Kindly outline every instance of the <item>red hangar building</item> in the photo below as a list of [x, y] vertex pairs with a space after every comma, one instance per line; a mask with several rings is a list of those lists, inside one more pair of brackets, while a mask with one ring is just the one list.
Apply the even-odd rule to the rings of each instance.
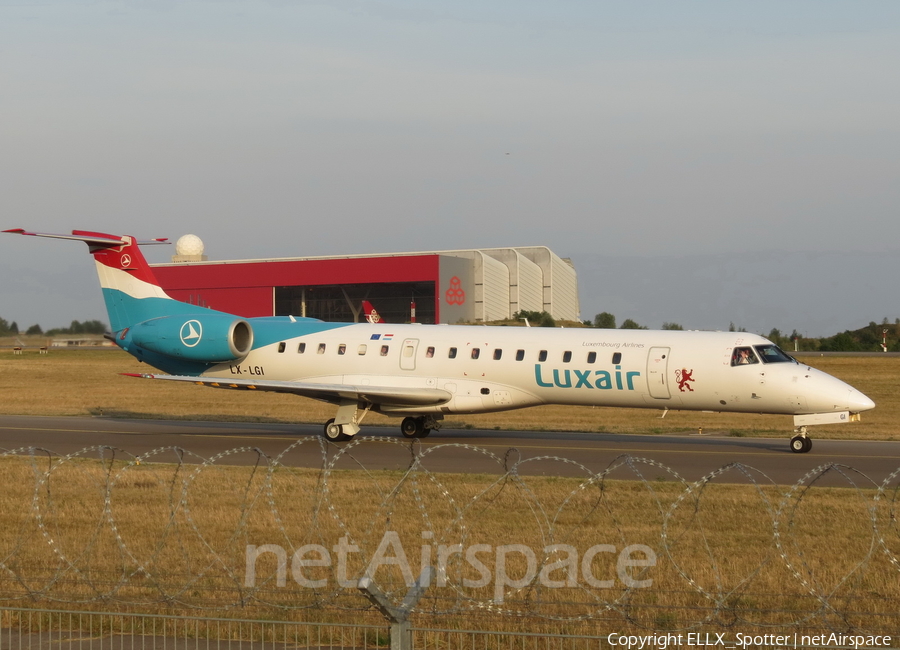
[[243, 316], [306, 316], [334, 322], [363, 322], [362, 300], [370, 301], [385, 323], [436, 323], [483, 322], [510, 318], [517, 311], [547, 311], [556, 319], [579, 320], [579, 308], [576, 272], [570, 260], [560, 258], [546, 247], [521, 247], [318, 257], [218, 261], [207, 260], [199, 237], [186, 235], [178, 240], [172, 262], [152, 265], [155, 274], [165, 291], [177, 300]]

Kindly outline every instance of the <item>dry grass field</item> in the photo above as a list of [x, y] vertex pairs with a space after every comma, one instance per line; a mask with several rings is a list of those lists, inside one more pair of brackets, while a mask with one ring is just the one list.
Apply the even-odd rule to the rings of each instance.
[[[557, 559], [539, 552], [550, 543], [569, 544], [582, 554], [593, 544], [646, 544], [657, 553], [658, 564], [635, 577], [653, 579], [651, 588], [539, 588], [505, 589], [503, 603], [495, 603], [496, 587], [460, 588], [462, 578], [477, 578], [468, 564], [451, 565], [451, 584], [429, 589], [421, 610], [446, 627], [473, 627], [487, 615], [491, 629], [595, 633], [600, 620], [621, 629], [679, 629], [700, 625], [724, 627], [765, 625], [777, 629], [881, 629], [895, 624], [900, 546], [893, 493], [817, 487], [787, 495], [782, 487], [713, 485], [696, 492], [675, 481], [635, 481], [626, 471], [601, 482], [542, 477], [517, 478], [474, 475], [416, 475], [382, 471], [322, 473], [281, 467], [272, 472], [222, 465], [191, 469], [152, 463], [133, 465], [76, 460], [59, 463], [0, 457], [0, 558], [6, 571], [0, 578], [0, 595], [7, 603], [75, 603], [78, 608], [115, 606], [162, 613], [189, 609], [237, 616], [343, 620], [348, 607], [354, 621], [368, 607], [355, 591], [337, 588], [331, 570], [311, 568], [307, 577], [327, 581], [323, 589], [279, 588], [272, 555], [258, 560], [256, 588], [245, 587], [246, 545], [281, 544], [289, 553], [307, 543], [332, 547], [346, 534], [370, 557], [386, 531], [395, 531], [416, 568], [425, 530], [434, 550], [442, 544], [521, 544], [538, 551], [538, 561]], [[0, 353], [0, 414], [16, 414], [298, 422], [321, 422], [332, 416], [331, 407], [291, 396], [224, 391], [123, 377], [119, 373], [149, 370], [118, 350], [26, 350], [21, 356], [4, 349]], [[656, 433], [702, 428], [734, 435], [783, 435], [791, 426], [790, 417], [673, 413], [661, 420], [658, 411], [547, 407], [455, 420], [449, 426]], [[879, 404], [860, 424], [817, 428], [816, 437], [893, 439], [898, 406], [895, 385], [900, 359], [889, 357], [813, 357], [808, 362], [857, 386]], [[405, 590], [395, 567], [383, 567], [376, 578], [399, 598]], [[615, 576], [614, 556], [603, 553], [595, 557], [595, 575]], [[525, 571], [522, 557], [510, 556], [508, 570], [513, 578]], [[497, 564], [490, 554], [481, 559], [493, 574]], [[369, 423], [397, 423], [374, 416]], [[359, 560], [348, 569], [362, 571]]]
[[[124, 377], [118, 373], [153, 371], [119, 350], [52, 350], [45, 356], [30, 348], [15, 356], [9, 348], [0, 347], [0, 414], [92, 416], [142, 418], [320, 423], [333, 416], [333, 407], [296, 396], [230, 391]], [[655, 434], [690, 431], [719, 432], [726, 435], [784, 437], [792, 428], [791, 417], [708, 413], [670, 412], [662, 420], [656, 410], [548, 406], [496, 414], [455, 417], [445, 423], [447, 428], [551, 430]], [[840, 378], [863, 391], [875, 401], [878, 408], [864, 414], [860, 423], [816, 427], [812, 434], [817, 438], [900, 440], [897, 424], [900, 408], [897, 380], [900, 375], [900, 357], [842, 357], [800, 356], [801, 360]], [[370, 414], [365, 423], [398, 426], [398, 420]]]
[[[360, 552], [348, 555], [344, 577], [359, 577], [387, 532], [394, 532], [416, 574], [426, 545], [435, 563], [441, 546], [486, 544], [479, 557], [494, 580], [483, 586], [464, 584], [480, 575], [458, 556], [446, 562], [447, 583], [434, 582], [420, 605], [420, 615], [450, 627], [594, 633], [599, 629], [683, 629], [698, 626], [744, 630], [763, 624], [775, 630], [897, 629], [896, 604], [900, 599], [897, 558], [900, 551], [892, 498], [875, 499], [875, 492], [815, 487], [787, 495], [777, 486], [709, 485], [701, 491], [673, 481], [626, 481], [624, 472], [603, 481], [538, 477], [518, 478], [480, 475], [432, 475], [425, 472], [320, 472], [281, 467], [271, 471], [221, 465], [185, 469], [166, 464], [78, 461], [34, 466], [29, 459], [1, 458], [0, 545], [4, 570], [0, 576], [0, 596], [7, 601], [69, 603], [81, 609], [114, 606], [136, 611], [209, 611], [242, 618], [329, 619], [343, 615], [357, 620], [368, 605], [355, 589], [336, 585], [341, 570], [331, 566], [307, 566], [301, 576], [322, 585], [300, 585], [290, 569], [285, 584], [279, 586], [274, 553], [259, 557], [253, 583], [247, 584], [247, 545], [279, 545], [290, 555], [305, 545], [316, 544], [331, 550], [345, 536]], [[593, 575], [613, 583], [593, 586], [584, 579], [584, 564], [575, 563], [576, 585], [508, 585], [497, 591], [498, 561], [494, 548], [512, 543], [527, 546], [543, 566], [564, 556], [542, 551], [552, 544], [566, 544], [582, 559], [593, 545], [606, 544], [618, 550], [641, 543], [655, 552], [656, 565], [628, 569], [632, 579], [653, 581], [639, 587], [623, 585], [613, 552], [598, 553], [589, 564]], [[399, 568], [385, 563], [374, 575], [381, 588], [401, 600], [406, 590]], [[523, 554], [507, 555], [506, 576], [515, 581], [527, 573]], [[559, 567], [547, 576], [561, 582], [566, 574]]]

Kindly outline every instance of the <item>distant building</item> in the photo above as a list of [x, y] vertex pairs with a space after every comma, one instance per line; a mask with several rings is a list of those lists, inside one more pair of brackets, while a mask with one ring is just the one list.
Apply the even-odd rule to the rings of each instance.
[[52, 338], [50, 342], [50, 347], [112, 347], [114, 343], [99, 336], [90, 336], [86, 337], [66, 337]]
[[189, 254], [177, 249], [172, 263], [151, 265], [159, 281], [172, 298], [248, 317], [283, 315], [305, 316], [340, 322], [362, 322], [362, 300], [369, 300], [386, 322], [456, 323], [489, 321], [510, 318], [517, 310], [546, 311], [556, 319], [579, 320], [579, 309], [576, 272], [570, 261], [559, 257], [546, 247], [524, 247], [254, 260], [207, 261], [200, 241], [193, 237]]

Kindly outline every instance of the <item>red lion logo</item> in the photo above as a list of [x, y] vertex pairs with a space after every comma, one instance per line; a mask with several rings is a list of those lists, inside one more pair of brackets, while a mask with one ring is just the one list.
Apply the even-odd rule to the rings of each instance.
[[692, 382], [696, 380], [692, 377], [693, 369], [689, 370], [685, 369], [680, 369], [675, 372], [676, 379], [678, 383], [678, 387], [681, 392], [690, 391], [688, 392], [693, 392], [693, 388], [686, 382]]

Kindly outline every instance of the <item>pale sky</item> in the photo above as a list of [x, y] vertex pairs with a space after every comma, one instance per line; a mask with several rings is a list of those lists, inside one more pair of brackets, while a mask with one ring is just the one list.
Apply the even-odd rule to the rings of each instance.
[[[570, 2], [360, 1], [324, 2], [0, 1], [0, 229], [19, 227], [52, 232], [88, 229], [148, 238], [198, 234], [212, 260], [545, 244], [586, 271], [581, 276], [582, 318], [606, 310], [658, 327], [666, 319], [697, 328], [721, 328], [738, 321], [753, 332], [777, 327], [824, 335], [899, 314], [900, 256], [900, 2], [877, 2]], [[90, 259], [81, 244], [0, 236], [0, 318], [47, 327], [93, 318], [106, 319]], [[640, 289], [661, 258], [676, 260], [662, 272], [674, 274], [697, 257], [721, 259], [722, 273], [642, 301]], [[739, 282], [767, 295], [750, 309], [718, 303], [713, 310], [677, 311], [704, 290], [729, 292], [728, 254], [741, 254]], [[861, 313], [845, 308], [848, 288], [812, 271], [817, 255], [840, 264]], [[777, 283], [769, 271], [772, 258], [795, 266], [802, 283]], [[617, 286], [604, 285], [603, 259], [633, 268], [616, 270]], [[870, 279], [853, 260], [887, 259]], [[166, 261], [172, 250], [153, 250], [150, 261]], [[800, 285], [807, 305], [792, 310]]]

